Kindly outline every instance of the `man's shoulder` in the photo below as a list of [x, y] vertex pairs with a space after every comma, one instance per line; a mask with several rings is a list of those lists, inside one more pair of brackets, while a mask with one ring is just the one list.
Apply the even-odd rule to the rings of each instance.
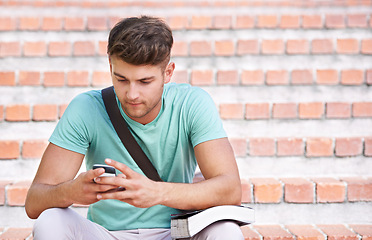
[[198, 98], [202, 97], [209, 96], [207, 92], [206, 91], [199, 87], [190, 85], [191, 84], [187, 84], [181, 83], [183, 84], [175, 83], [170, 83], [165, 85], [165, 90], [166, 96], [179, 99], [182, 98]]

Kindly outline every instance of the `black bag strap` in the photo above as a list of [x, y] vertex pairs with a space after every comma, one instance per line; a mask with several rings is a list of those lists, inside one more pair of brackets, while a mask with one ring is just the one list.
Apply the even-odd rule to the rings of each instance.
[[151, 162], [141, 148], [131, 133], [125, 120], [122, 116], [120, 112], [119, 108], [117, 104], [113, 86], [103, 89], [102, 90], [102, 96], [106, 110], [110, 118], [111, 122], [121, 141], [129, 153], [137, 164], [147, 177], [155, 181], [162, 181], [157, 171]]

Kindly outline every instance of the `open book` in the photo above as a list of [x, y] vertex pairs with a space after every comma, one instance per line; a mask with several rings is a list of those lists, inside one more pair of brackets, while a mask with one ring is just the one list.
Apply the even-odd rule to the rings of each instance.
[[193, 236], [202, 230], [206, 227], [215, 222], [223, 220], [229, 220], [237, 222], [240, 226], [248, 224], [254, 222], [254, 210], [251, 208], [243, 206], [224, 205], [210, 208], [203, 210], [171, 215], [171, 236], [173, 239], [182, 238], [188, 238]]

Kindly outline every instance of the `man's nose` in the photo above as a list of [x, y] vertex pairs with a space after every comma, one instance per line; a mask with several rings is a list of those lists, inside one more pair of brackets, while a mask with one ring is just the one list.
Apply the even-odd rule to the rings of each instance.
[[136, 84], [131, 84], [129, 87], [129, 88], [127, 92], [127, 98], [130, 100], [134, 100], [138, 98], [139, 97], [139, 93], [138, 88], [134, 85]]

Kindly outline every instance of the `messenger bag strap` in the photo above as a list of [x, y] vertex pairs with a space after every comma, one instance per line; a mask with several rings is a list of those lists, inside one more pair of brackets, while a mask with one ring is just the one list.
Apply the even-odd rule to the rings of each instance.
[[115, 130], [124, 146], [137, 164], [147, 177], [155, 181], [162, 181], [157, 171], [151, 162], [141, 148], [131, 133], [125, 120], [121, 114], [117, 103], [115, 95], [113, 86], [103, 89], [102, 90], [102, 96], [106, 110], [113, 125]]

